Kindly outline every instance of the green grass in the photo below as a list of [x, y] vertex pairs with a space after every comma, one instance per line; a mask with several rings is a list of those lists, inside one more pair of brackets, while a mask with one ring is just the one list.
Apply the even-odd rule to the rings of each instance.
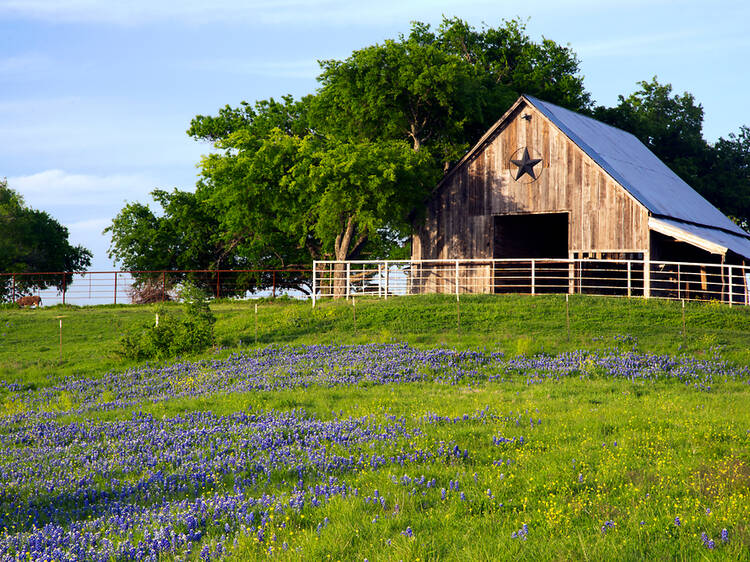
[[[750, 308], [688, 302], [685, 311], [686, 332], [683, 336], [681, 303], [668, 301], [572, 296], [569, 303], [570, 339], [568, 334], [564, 296], [463, 296], [459, 306], [451, 296], [421, 296], [394, 298], [387, 300], [357, 299], [355, 308], [344, 301], [323, 301], [314, 310], [308, 302], [263, 300], [258, 303], [257, 328], [253, 302], [221, 301], [210, 306], [217, 318], [215, 329], [217, 345], [227, 349], [272, 344], [357, 343], [403, 341], [419, 346], [447, 345], [462, 348], [492, 348], [512, 354], [554, 353], [574, 349], [599, 349], [613, 346], [615, 336], [630, 336], [641, 351], [702, 355], [719, 346], [725, 358], [750, 365]], [[46, 385], [66, 376], [98, 376], [133, 365], [117, 356], [121, 334], [155, 320], [152, 306], [119, 305], [87, 307], [58, 306], [36, 310], [0, 309], [0, 379], [32, 385]], [[62, 350], [60, 354], [59, 316], [63, 316]]]
[[[322, 509], [305, 511], [310, 521], [294, 516], [285, 529], [275, 528], [279, 544], [286, 540], [290, 550], [275, 553], [282, 560], [295, 560], [303, 553], [307, 560], [465, 560], [625, 560], [702, 559], [708, 555], [699, 538], [704, 531], [716, 539], [722, 528], [728, 528], [733, 542], [722, 549], [719, 558], [747, 560], [750, 533], [747, 489], [750, 483], [747, 429], [750, 425], [747, 388], [734, 387], [710, 397], [668, 385], [645, 388], [603, 381], [571, 381], [557, 385], [484, 385], [474, 390], [426, 385], [418, 389], [381, 388], [335, 397], [323, 390], [311, 399], [304, 392], [271, 399], [268, 405], [282, 406], [285, 400], [296, 401], [326, 417], [332, 408], [348, 416], [370, 412], [402, 415], [420, 427], [419, 417], [428, 411], [455, 417], [487, 407], [498, 414], [523, 413], [520, 427], [513, 421], [469, 421], [435, 427], [421, 424], [427, 436], [418, 445], [442, 439], [472, 451], [466, 463], [441, 463], [367, 472], [345, 479], [360, 489], [360, 495], [370, 495], [377, 489], [389, 499], [386, 511], [363, 503], [360, 499], [339, 499]], [[264, 558], [264, 550], [250, 538], [241, 540], [236, 559]], [[401, 485], [391, 482], [405, 475], [438, 480], [434, 490]], [[490, 436], [499, 434], [509, 437], [526, 436], [527, 446], [493, 447]], [[458, 492], [449, 492], [443, 501], [438, 491], [455, 478], [468, 499], [462, 502]], [[525, 522], [530, 527], [528, 541], [509, 539]], [[615, 529], [602, 534], [601, 525], [608, 520], [616, 520]], [[328, 517], [331, 525], [318, 533], [316, 525]], [[510, 458], [512, 464], [497, 468], [493, 461]], [[409, 526], [415, 533], [412, 539], [400, 534]], [[529, 417], [543, 422], [531, 429]], [[738, 413], [732, 420], [727, 419], [726, 411]], [[674, 518], [679, 516], [683, 525], [675, 527]]]
[[[398, 416], [425, 432], [418, 440], [400, 446], [429, 448], [441, 440], [471, 451], [467, 461], [437, 462], [342, 475], [342, 479], [360, 490], [360, 497], [338, 498], [320, 508], [308, 508], [271, 523], [266, 536], [276, 533], [272, 555], [279, 560], [649, 560], [750, 559], [750, 384], [716, 379], [711, 392], [700, 392], [675, 382], [632, 382], [593, 375], [528, 385], [524, 374], [502, 382], [473, 382], [452, 386], [433, 382], [219, 394], [144, 403], [132, 408], [91, 412], [86, 419], [104, 421], [128, 418], [136, 410], [158, 417], [209, 410], [217, 414], [301, 408], [320, 417]], [[466, 296], [460, 301], [460, 327], [456, 299], [446, 296], [356, 300], [356, 308], [344, 302], [300, 303], [281, 300], [258, 302], [257, 329], [253, 303], [225, 301], [212, 304], [218, 348], [203, 355], [217, 358], [237, 350], [272, 344], [359, 343], [405, 341], [420, 347], [444, 346], [501, 350], [510, 355], [611, 348], [722, 358], [741, 365], [750, 365], [750, 310], [713, 304], [687, 304], [683, 331], [681, 303], [574, 296], [570, 300], [570, 338], [568, 334], [564, 296]], [[42, 387], [68, 376], [100, 377], [133, 365], [116, 356], [120, 334], [153, 320], [153, 308], [145, 305], [0, 311], [0, 380]], [[267, 558], [268, 544], [259, 545], [251, 534], [239, 537], [231, 556], [239, 560]], [[499, 417], [438, 424], [426, 424], [421, 417], [429, 412], [453, 418], [485, 409]], [[702, 531], [717, 541], [721, 529], [728, 528], [731, 542], [709, 552], [700, 542]], [[433, 489], [393, 483], [405, 475], [437, 480]], [[376, 489], [389, 498], [385, 511], [361, 501]], [[283, 493], [286, 483], [278, 476], [257, 493]], [[467, 501], [451, 490], [443, 501], [439, 492], [453, 480], [459, 480]], [[527, 444], [492, 445], [495, 436], [525, 437]], [[525, 523], [530, 527], [527, 542], [509, 537]], [[58, 318], [64, 319], [62, 361], [58, 356]], [[0, 391], [0, 405], [12, 410], [10, 393]], [[80, 421], [81, 416], [65, 415], [60, 422]], [[608, 519], [616, 522], [614, 529], [600, 531]], [[497, 459], [511, 459], [510, 465], [494, 466]], [[411, 538], [401, 533], [408, 527], [414, 531]], [[317, 530], [327, 516], [329, 524]]]

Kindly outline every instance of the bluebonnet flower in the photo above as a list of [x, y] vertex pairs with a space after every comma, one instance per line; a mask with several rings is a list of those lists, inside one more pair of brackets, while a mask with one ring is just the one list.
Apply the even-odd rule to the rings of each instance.
[[518, 531], [511, 533], [511, 538], [517, 538], [523, 540], [527, 540], [528, 534], [528, 526], [525, 522]]

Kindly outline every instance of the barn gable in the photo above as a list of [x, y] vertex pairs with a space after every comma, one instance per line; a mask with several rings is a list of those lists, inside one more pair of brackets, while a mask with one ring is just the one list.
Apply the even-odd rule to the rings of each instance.
[[[425, 222], [416, 229], [412, 251], [413, 259], [520, 257], [580, 257], [638, 255], [647, 258], [651, 253], [668, 260], [673, 243], [695, 262], [702, 252], [724, 256], [728, 251], [750, 259], [750, 237], [678, 177], [633, 135], [579, 114], [529, 96], [522, 96], [442, 180], [428, 204]], [[551, 239], [567, 238], [566, 253]], [[550, 250], [561, 255], [543, 255]]]

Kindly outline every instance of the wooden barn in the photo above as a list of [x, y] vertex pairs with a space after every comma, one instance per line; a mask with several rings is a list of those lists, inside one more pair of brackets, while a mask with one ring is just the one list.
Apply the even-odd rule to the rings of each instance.
[[[684, 182], [633, 135], [596, 120], [530, 96], [521, 96], [444, 178], [432, 193], [423, 222], [416, 226], [412, 242], [412, 267], [425, 269], [415, 276], [414, 292], [452, 290], [448, 285], [441, 287], [440, 275], [428, 275], [438, 266], [426, 264], [421, 260], [458, 259], [488, 260], [493, 259], [556, 258], [570, 260], [593, 260], [602, 259], [641, 260], [640, 281], [649, 287], [649, 262], [731, 263], [741, 265], [750, 257], [750, 236]], [[462, 290], [473, 292], [499, 292], [493, 271], [497, 264], [478, 265], [462, 279]]]

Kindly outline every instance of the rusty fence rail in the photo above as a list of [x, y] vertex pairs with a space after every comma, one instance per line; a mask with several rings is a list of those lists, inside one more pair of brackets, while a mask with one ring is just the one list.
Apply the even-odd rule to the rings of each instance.
[[12, 302], [25, 295], [35, 295], [41, 297], [43, 307], [58, 304], [86, 305], [93, 304], [123, 304], [145, 302], [162, 302], [176, 299], [182, 284], [189, 281], [197, 285], [214, 298], [255, 298], [286, 295], [296, 298], [309, 298], [312, 288], [312, 269], [235, 269], [231, 270], [91, 271], [78, 273], [64, 272], [24, 273], [0, 273], [0, 302]]
[[313, 273], [313, 307], [318, 298], [369, 295], [385, 299], [401, 295], [426, 294], [455, 294], [458, 299], [461, 294], [498, 294], [507, 293], [530, 294], [558, 293], [724, 302], [730, 306], [750, 304], [750, 267], [717, 263], [690, 263], [641, 260], [593, 259], [481, 259], [445, 260], [330, 261], [315, 261]]

